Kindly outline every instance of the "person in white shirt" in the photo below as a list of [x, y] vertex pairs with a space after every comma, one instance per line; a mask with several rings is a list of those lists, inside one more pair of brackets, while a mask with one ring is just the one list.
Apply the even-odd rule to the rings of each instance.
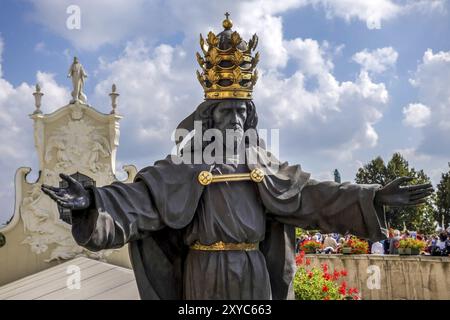
[[371, 250], [371, 254], [384, 254], [384, 247], [382, 243], [378, 241], [372, 244]]

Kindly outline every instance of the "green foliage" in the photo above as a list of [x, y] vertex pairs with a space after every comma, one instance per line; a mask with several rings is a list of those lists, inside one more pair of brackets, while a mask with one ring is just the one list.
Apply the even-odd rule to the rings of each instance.
[[[404, 176], [408, 176], [415, 178], [408, 184], [420, 184], [430, 182], [430, 178], [425, 174], [423, 170], [418, 171], [410, 166], [404, 157], [399, 153], [394, 153], [391, 159], [386, 165], [382, 158], [378, 157], [359, 169], [356, 175], [355, 182], [365, 184], [379, 184], [383, 186], [397, 178]], [[408, 230], [416, 230], [422, 233], [431, 233], [434, 229], [435, 213], [433, 207], [433, 198], [429, 198], [426, 204], [414, 207], [392, 208], [387, 208], [387, 221], [392, 228], [403, 230], [404, 224]]]
[[301, 238], [299, 237], [306, 236], [307, 236], [315, 233], [321, 231], [319, 230], [307, 230], [300, 228], [296, 228], [296, 237]]
[[296, 228], [296, 237], [300, 238], [302, 236], [306, 234], [306, 233], [303, 229], [299, 228]]
[[[442, 173], [440, 182], [437, 186], [436, 191], [436, 208], [437, 208], [435, 216], [435, 220], [441, 223], [442, 216], [444, 216], [445, 221], [450, 224], [450, 169], [447, 173]], [[450, 167], [450, 163], [448, 163], [449, 167]]]
[[347, 287], [347, 282], [343, 279], [347, 276], [347, 272], [345, 269], [339, 270], [328, 270], [328, 265], [324, 264], [319, 268], [310, 266], [310, 261], [302, 250], [296, 258], [297, 271], [294, 278], [294, 288], [295, 298], [298, 300], [338, 300], [351, 299], [358, 300], [360, 297], [356, 288], [351, 288]]
[[383, 160], [381, 157], [378, 157], [373, 160], [361, 168], [359, 168], [355, 178], [356, 183], [365, 184], [376, 184], [385, 185], [390, 181], [386, 181], [388, 178], [387, 169]]
[[[334, 282], [330, 280], [326, 280], [322, 275], [322, 271], [317, 268], [312, 268], [310, 272], [305, 268], [298, 268], [294, 281], [294, 286], [295, 298], [298, 300], [341, 300], [342, 298], [339, 292], [339, 285]], [[325, 287], [327, 291], [324, 290]]]
[[399, 242], [399, 248], [408, 248], [420, 250], [424, 250], [425, 246], [426, 248], [426, 244], [424, 241], [411, 238], [407, 238], [405, 239], [401, 239]]

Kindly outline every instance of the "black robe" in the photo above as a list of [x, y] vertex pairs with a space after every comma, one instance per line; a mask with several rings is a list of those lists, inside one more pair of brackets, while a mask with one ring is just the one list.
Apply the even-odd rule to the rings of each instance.
[[[290, 166], [286, 163], [280, 164], [279, 170], [272, 170], [268, 163], [273, 164], [273, 158], [263, 149], [253, 148], [249, 151], [258, 156], [258, 165], [242, 165], [238, 166], [174, 164], [171, 156], [141, 170], [131, 184], [116, 182], [108, 186], [91, 188], [96, 202], [90, 209], [72, 212], [72, 232], [77, 243], [93, 251], [111, 248], [118, 248], [128, 243], [132, 263], [141, 299], [293, 299], [293, 277], [295, 273], [295, 226], [307, 229], [319, 229], [324, 232], [350, 233], [374, 241], [386, 238], [386, 223], [383, 208], [374, 206], [373, 200], [379, 185], [361, 185], [346, 183], [318, 182], [309, 178], [309, 174], [302, 171], [299, 165]], [[265, 179], [260, 183], [249, 181], [214, 183], [205, 187], [197, 181], [198, 174], [204, 170], [211, 171], [215, 174], [251, 171], [256, 167], [266, 170]], [[207, 245], [218, 241], [231, 242], [259, 242], [259, 250], [247, 252], [243, 251], [210, 252], [189, 250], [189, 245], [196, 241]]]

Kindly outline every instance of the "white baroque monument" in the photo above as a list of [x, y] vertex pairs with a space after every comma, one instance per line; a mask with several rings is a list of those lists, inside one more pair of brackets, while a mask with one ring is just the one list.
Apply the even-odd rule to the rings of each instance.
[[[115, 169], [116, 150], [119, 144], [119, 122], [122, 117], [116, 112], [118, 92], [113, 84], [111, 95], [112, 111], [108, 114], [101, 113], [88, 105], [86, 95], [82, 92], [86, 72], [75, 57], [74, 62], [69, 70], [69, 75], [72, 79], [73, 89], [70, 103], [49, 114], [43, 114], [41, 110], [41, 102], [43, 95], [40, 87], [36, 84], [35, 101], [35, 111], [29, 116], [34, 122], [34, 136], [39, 165], [39, 176], [36, 182], [29, 183], [26, 179], [32, 168], [22, 167], [15, 172], [15, 212], [9, 223], [0, 229], [0, 236], [5, 241], [0, 241], [0, 285], [40, 271], [65, 260], [80, 256], [105, 260], [114, 264], [129, 267], [128, 248], [91, 252], [77, 245], [71, 236], [70, 211], [59, 206], [42, 192], [40, 188], [42, 184], [60, 187], [65, 183], [59, 176], [60, 172], [70, 175], [85, 185], [92, 184], [100, 186], [116, 182]], [[128, 175], [124, 182], [132, 182], [137, 171], [133, 165], [123, 166]]]

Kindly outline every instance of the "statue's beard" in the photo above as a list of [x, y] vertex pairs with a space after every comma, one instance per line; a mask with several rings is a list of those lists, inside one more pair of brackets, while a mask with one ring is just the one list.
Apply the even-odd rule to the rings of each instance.
[[224, 142], [223, 140], [224, 146], [224, 151], [227, 152], [226, 156], [237, 155], [241, 146], [242, 141], [243, 139], [244, 133], [243, 129], [239, 126], [236, 127], [232, 129], [228, 129], [227, 131], [223, 132]]
[[202, 148], [195, 151], [203, 153], [197, 157], [200, 158], [206, 163], [229, 164], [238, 164], [245, 162], [246, 154], [247, 140], [246, 136], [247, 134], [242, 127], [238, 125], [231, 129], [214, 129], [214, 131], [205, 131], [200, 139], [203, 140]]

